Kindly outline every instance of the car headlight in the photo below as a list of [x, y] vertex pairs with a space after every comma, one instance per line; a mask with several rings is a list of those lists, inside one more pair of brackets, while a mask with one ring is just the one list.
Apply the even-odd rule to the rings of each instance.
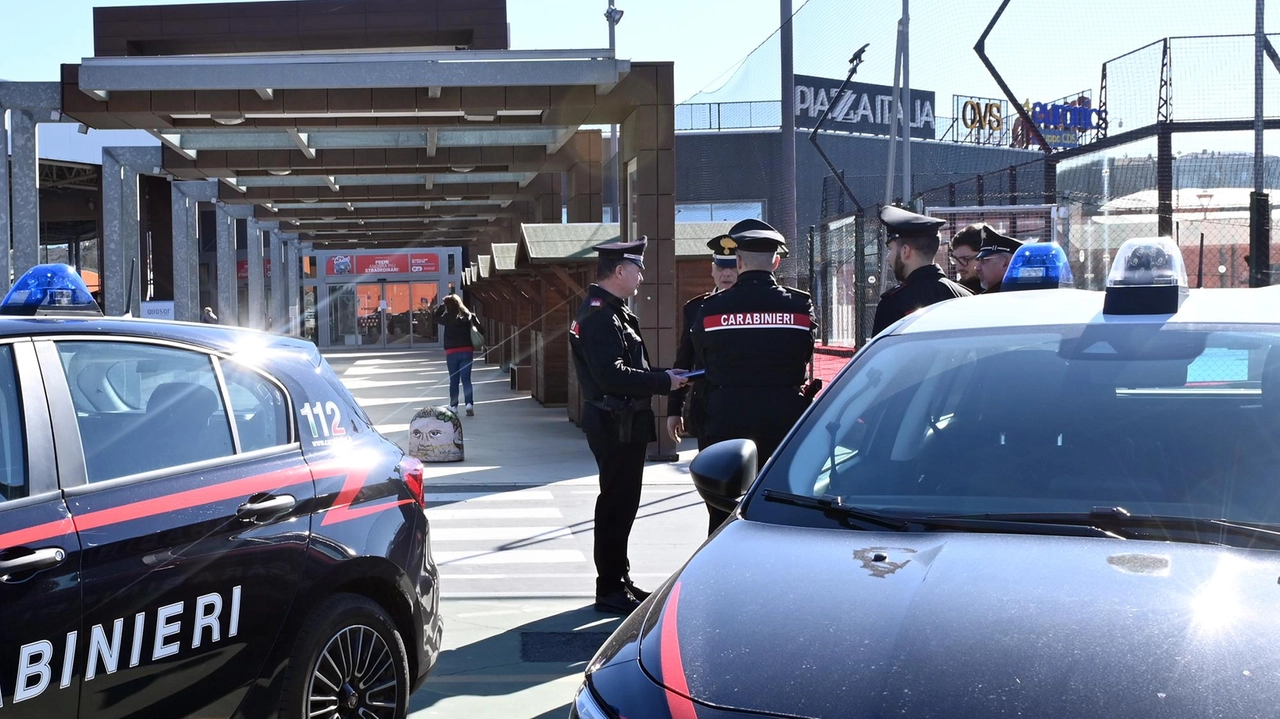
[[579, 719], [614, 719], [611, 715], [598, 703], [585, 680], [574, 698], [574, 711], [573, 716]]

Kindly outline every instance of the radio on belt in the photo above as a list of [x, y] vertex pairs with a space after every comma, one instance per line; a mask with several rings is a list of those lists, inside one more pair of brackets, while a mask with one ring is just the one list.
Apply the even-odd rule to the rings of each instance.
[[84, 281], [73, 268], [65, 264], [45, 264], [34, 266], [15, 281], [12, 287], [0, 304], [0, 314], [33, 316], [52, 315], [73, 315], [102, 316], [101, 310], [89, 291]]
[[1169, 237], [1132, 238], [1121, 245], [1107, 277], [1103, 313], [1115, 315], [1174, 314], [1189, 294], [1187, 275], [1181, 252]]
[[1065, 251], [1056, 242], [1027, 243], [1018, 249], [1011, 260], [1001, 284], [1001, 291], [1041, 289], [1049, 289], [1072, 286], [1074, 280]]

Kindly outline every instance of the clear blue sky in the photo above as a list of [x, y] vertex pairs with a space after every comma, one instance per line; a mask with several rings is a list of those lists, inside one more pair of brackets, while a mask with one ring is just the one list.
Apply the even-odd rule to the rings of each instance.
[[[1075, 0], [1069, 4], [1050, 0], [1014, 0], [989, 42], [989, 52], [1019, 97], [1045, 101], [1090, 88], [1096, 93], [1101, 62], [1168, 35], [1252, 33], [1254, 0]], [[730, 79], [714, 100], [777, 99], [777, 38], [773, 39], [734, 76], [726, 74], [779, 25], [778, 0], [616, 0], [626, 14], [618, 29], [618, 55], [632, 60], [674, 60], [677, 102]], [[938, 117], [952, 115], [952, 94], [994, 97], [1001, 94], [971, 49], [1000, 0], [914, 0], [911, 7], [912, 87], [935, 91]], [[891, 0], [794, 0], [798, 11], [795, 26], [796, 72], [843, 78], [851, 51], [866, 41], [872, 45], [857, 79], [886, 85], [892, 81], [895, 25], [901, 5]], [[0, 43], [0, 78], [12, 80], [57, 80], [58, 66], [92, 54], [92, 6], [165, 4], [151, 0], [4, 0], [4, 41]], [[1175, 57], [1174, 117], [1187, 120], [1189, 114], [1248, 117], [1252, 109], [1252, 66], [1249, 46], [1187, 42]], [[508, 0], [508, 12], [514, 49], [606, 47], [607, 27], [602, 15], [608, 0]], [[1147, 123], [1154, 111], [1159, 55], [1152, 53], [1110, 78], [1114, 126], [1129, 117], [1130, 127]], [[1280, 74], [1267, 65], [1268, 114], [1280, 114]], [[1278, 3], [1272, 0], [1269, 15], [1280, 22]]]

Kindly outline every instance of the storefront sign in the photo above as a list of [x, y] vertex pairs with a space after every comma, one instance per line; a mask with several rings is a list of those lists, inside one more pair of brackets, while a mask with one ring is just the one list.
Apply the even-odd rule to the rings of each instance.
[[[812, 129], [816, 126], [824, 111], [831, 108], [822, 129], [887, 136], [891, 134], [893, 89], [887, 86], [850, 82], [844, 92], [837, 97], [842, 80], [802, 75], [795, 75], [795, 111], [797, 128]], [[912, 138], [935, 139], [934, 92], [911, 89], [911, 133]]]
[[961, 130], [956, 134], [956, 140], [963, 143], [989, 145], [1005, 145], [1009, 134], [1006, 120], [1011, 114], [1008, 101], [1001, 99], [953, 95], [954, 112]]
[[[247, 280], [249, 273], [249, 262], [246, 260], [237, 262], [237, 279], [242, 280]], [[263, 259], [264, 277], [269, 278], [271, 274], [270, 259]]]
[[[1091, 107], [1091, 97], [1081, 93], [1073, 100], [1061, 100], [1048, 103], [1023, 102], [1023, 106], [1051, 148], [1056, 149], [1074, 148], [1080, 144], [1082, 133], [1095, 130], [1105, 118], [1104, 111]], [[1012, 144], [1016, 147], [1029, 147], [1033, 140], [1020, 117], [1015, 124]]]
[[432, 273], [439, 272], [440, 268], [439, 255], [433, 253], [431, 254], [412, 254], [410, 257], [410, 273]]
[[394, 253], [390, 254], [366, 255], [357, 254], [332, 256], [327, 260], [326, 274], [332, 276], [338, 275], [365, 274], [377, 275], [411, 273], [435, 273], [440, 271], [440, 262], [439, 255], [435, 253]]
[[174, 301], [142, 301], [140, 309], [140, 317], [144, 319], [168, 320], [172, 321], [175, 317], [174, 306]]

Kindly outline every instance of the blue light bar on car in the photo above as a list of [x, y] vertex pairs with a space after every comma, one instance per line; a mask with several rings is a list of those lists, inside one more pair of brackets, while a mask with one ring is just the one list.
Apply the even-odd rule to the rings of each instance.
[[1122, 244], [1107, 277], [1104, 314], [1174, 314], [1188, 294], [1188, 279], [1182, 255], [1176, 244], [1168, 237], [1133, 238]]
[[1028, 243], [1019, 248], [1011, 260], [1001, 285], [1001, 291], [1040, 289], [1049, 289], [1073, 286], [1073, 276], [1064, 249], [1056, 243]]
[[102, 312], [82, 279], [73, 268], [65, 264], [44, 264], [33, 267], [16, 280], [0, 305], [0, 314], [33, 316], [40, 315], [87, 315], [101, 316]]

